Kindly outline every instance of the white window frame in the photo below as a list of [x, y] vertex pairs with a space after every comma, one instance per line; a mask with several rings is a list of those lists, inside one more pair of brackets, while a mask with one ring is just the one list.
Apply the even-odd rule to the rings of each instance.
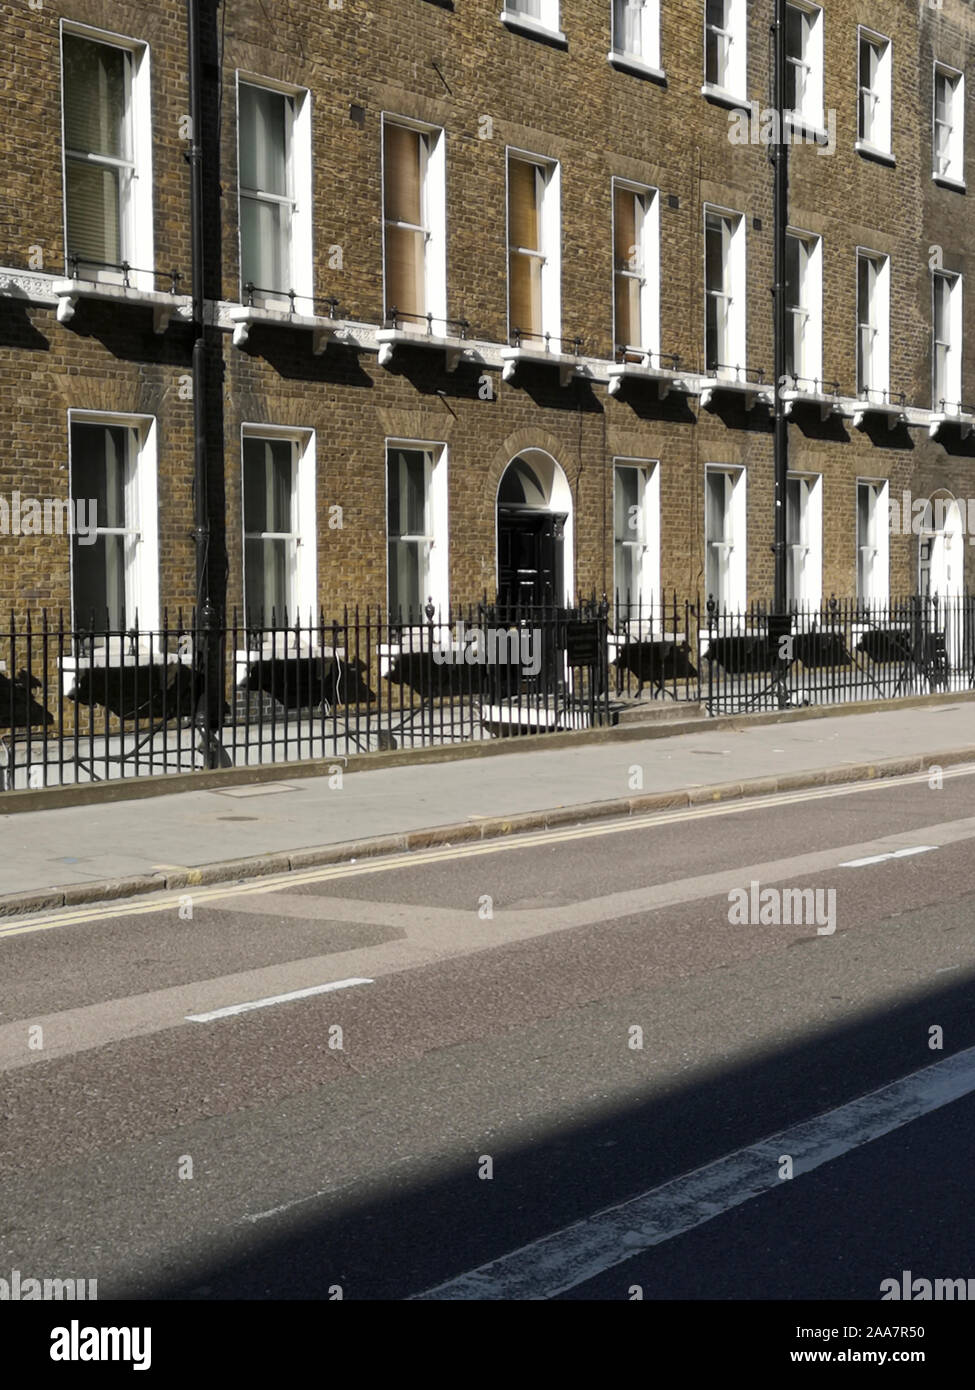
[[[66, 135], [63, 42], [66, 35], [119, 49], [128, 55], [128, 112], [132, 159], [119, 161], [82, 152], [77, 153], [96, 164], [128, 168], [130, 172], [129, 189], [120, 216], [120, 260], [138, 268], [129, 277], [131, 286], [142, 291], [153, 291], [156, 287], [153, 272], [155, 262], [153, 204], [152, 121], [151, 68], [150, 48], [146, 42], [62, 19], [60, 23], [59, 58], [61, 66], [61, 132], [64, 242], [65, 246], [65, 270], [69, 274], [67, 167], [69, 160]], [[78, 272], [88, 269], [84, 278], [120, 285], [124, 277], [120, 270], [91, 266], [81, 261]]]
[[[68, 414], [69, 497], [73, 498], [73, 426], [78, 425], [125, 429], [129, 432], [130, 472], [125, 485], [126, 526], [122, 528], [98, 527], [96, 518], [96, 534], [124, 534], [137, 536], [136, 554], [125, 579], [125, 604], [127, 625], [134, 626], [137, 615], [140, 632], [151, 633], [159, 628], [160, 615], [159, 594], [158, 496], [157, 487], [158, 466], [156, 420], [154, 416], [71, 409]], [[72, 627], [83, 633], [89, 617], [76, 612], [74, 540], [70, 545], [70, 574]]]
[[[932, 101], [932, 176], [935, 181], [949, 186], [965, 188], [964, 157], [964, 125], [965, 113], [964, 90], [964, 73], [936, 60], [934, 67]], [[944, 82], [950, 94], [950, 125], [945, 127], [947, 134], [942, 139], [941, 126], [937, 118], [937, 98], [939, 82]]]
[[[289, 193], [284, 200], [291, 205], [291, 284], [285, 288], [296, 291], [295, 309], [298, 314], [314, 314], [312, 114], [312, 97], [308, 89], [292, 86], [238, 68], [235, 73], [236, 89], [236, 144], [237, 166], [238, 260], [241, 304], [246, 302], [242, 205], [245, 197], [254, 196], [260, 191], [244, 191], [240, 180], [241, 156], [240, 90], [243, 85], [258, 88], [283, 96], [292, 103], [288, 125], [286, 158], [289, 174]], [[256, 290], [254, 297], [255, 306], [290, 309], [290, 299], [286, 292], [262, 293]], [[273, 195], [264, 194], [258, 200], [283, 201]]]
[[425, 530], [423, 535], [404, 535], [394, 539], [417, 541], [425, 545], [425, 573], [420, 585], [420, 615], [414, 613], [414, 626], [422, 617], [422, 611], [428, 600], [432, 600], [438, 615], [449, 613], [448, 447], [445, 441], [413, 440], [387, 436], [384, 445], [384, 531], [386, 535], [386, 597], [388, 622], [395, 623], [399, 615], [390, 606], [389, 544], [392, 538], [388, 535], [390, 457], [395, 451], [422, 452], [425, 456]]
[[[248, 539], [273, 539], [294, 537], [295, 555], [289, 586], [287, 609], [289, 625], [299, 623], [313, 627], [318, 619], [316, 502], [316, 432], [309, 428], [297, 428], [244, 422], [240, 429], [241, 543], [241, 577], [246, 620], [247, 587], [246, 576], [247, 565], [246, 544]], [[293, 483], [291, 500], [292, 528], [288, 533], [246, 533], [245, 528], [244, 499], [244, 443], [246, 439], [289, 442], [292, 446]], [[283, 626], [283, 614], [275, 613], [278, 625]], [[271, 612], [265, 609], [265, 621], [270, 624]]]
[[[706, 464], [705, 469], [704, 510], [704, 538], [705, 542], [704, 571], [706, 586], [709, 569], [709, 551], [713, 545], [725, 545], [729, 551], [727, 559], [727, 595], [713, 593], [718, 612], [740, 617], [745, 612], [747, 595], [747, 479], [745, 466], [722, 464]], [[730, 540], [722, 542], [711, 542], [709, 476], [722, 473], [728, 480], [725, 489], [725, 502], [728, 525], [725, 529], [730, 535]]]
[[[823, 538], [822, 509], [822, 474], [789, 471], [786, 484], [798, 485], [800, 494], [800, 539], [796, 542], [787, 541], [788, 566], [787, 570], [788, 598], [790, 604], [796, 604], [808, 614], [819, 609], [822, 597]], [[797, 568], [801, 568], [800, 583], [796, 585], [794, 577]], [[800, 550], [804, 552], [800, 557], [795, 553]], [[795, 560], [801, 560], [801, 566], [795, 564]]]
[[660, 0], [610, 0], [612, 44], [607, 60], [615, 66], [658, 78], [665, 76], [661, 66]]
[[556, 41], [563, 45], [567, 43], [566, 35], [560, 30], [560, 0], [503, 0], [503, 7], [500, 16], [500, 21], [510, 28], [531, 35], [539, 35]]
[[[509, 146], [506, 150], [506, 253], [509, 258], [513, 249], [525, 254], [539, 254], [542, 260], [541, 283], [541, 338], [529, 338], [521, 344], [527, 347], [544, 347], [544, 336], [547, 332], [556, 344], [556, 351], [561, 351], [561, 223], [560, 202], [561, 167], [559, 161]], [[512, 160], [533, 164], [540, 172], [540, 207], [539, 226], [542, 244], [537, 248], [513, 248], [510, 236], [510, 208], [509, 175]], [[506, 265], [508, 340], [516, 326], [511, 320], [510, 266]]]
[[[716, 355], [720, 365], [713, 370], [718, 380], [739, 380], [746, 365], [747, 347], [746, 296], [746, 235], [744, 214], [705, 203], [704, 216], [703, 276], [705, 300], [705, 370], [711, 374], [707, 364], [707, 301], [709, 297], [725, 300], [725, 339], [723, 347]], [[709, 215], [723, 220], [723, 278], [721, 291], [709, 288], [707, 276], [707, 236]]]
[[804, 74], [801, 84], [801, 103], [789, 111], [788, 118], [793, 124], [818, 132], [824, 130], [824, 14], [821, 8], [804, 0], [790, 0], [787, 9], [796, 12], [804, 18], [803, 34], [805, 42], [799, 55], [787, 55], [787, 65], [796, 71], [796, 90], [800, 92], [800, 72]]
[[[889, 484], [887, 480], [857, 477], [856, 482], [856, 542], [857, 550], [856, 581], [858, 603], [886, 605], [889, 600]], [[873, 534], [864, 536], [861, 532], [860, 519], [860, 490], [871, 488], [873, 499], [869, 520]], [[868, 563], [864, 556], [865, 551], [872, 552]], [[869, 582], [863, 582], [869, 571]]]
[[[386, 294], [386, 247], [385, 168], [386, 150], [385, 131], [390, 126], [398, 126], [421, 135], [421, 210], [424, 238], [424, 288], [425, 312], [434, 315], [434, 333], [446, 334], [447, 328], [447, 275], [446, 140], [443, 128], [419, 122], [384, 111], [381, 116], [382, 133], [381, 152], [382, 163], [381, 182], [383, 201], [383, 284], [384, 310], [391, 308]], [[405, 319], [403, 327], [426, 331], [426, 325]]]
[[[708, 23], [706, 3], [704, 9], [703, 59], [704, 82], [701, 90], [704, 95], [735, 105], [747, 104], [747, 31], [748, 25], [747, 0], [722, 0], [727, 7], [724, 24], [720, 26]], [[717, 81], [709, 81], [707, 76], [709, 37], [713, 32], [717, 37], [719, 55], [722, 39], [727, 40], [727, 60], [724, 66], [719, 63], [717, 67]]]
[[[650, 355], [650, 366], [659, 367], [660, 338], [659, 334], [660, 312], [660, 194], [656, 188], [613, 177], [611, 184], [612, 243], [614, 256], [613, 300], [613, 345], [636, 348]], [[640, 280], [640, 339], [638, 343], [622, 344], [617, 330], [616, 313], [616, 279], [619, 274]], [[619, 191], [631, 194], [641, 202], [637, 239], [633, 248], [632, 264], [621, 270], [615, 263], [616, 231], [616, 196]]]
[[[860, 25], [858, 29], [857, 58], [857, 74], [858, 104], [856, 149], [867, 154], [876, 154], [890, 159], [892, 155], [892, 41], [889, 37]], [[868, 46], [878, 55], [874, 86], [865, 86], [861, 79], [863, 49]], [[873, 105], [873, 115], [868, 123], [864, 117], [864, 103], [869, 100]]]
[[823, 287], [822, 280], [822, 237], [790, 226], [786, 236], [799, 242], [805, 249], [805, 260], [800, 253], [800, 304], [793, 310], [787, 303], [787, 315], [804, 318], [803, 340], [801, 358], [795, 362], [795, 377], [807, 379], [796, 384], [800, 390], [822, 390]]
[[[661, 573], [660, 461], [618, 455], [613, 460], [613, 506], [614, 528], [613, 577], [614, 605], [618, 599], [617, 620], [626, 616], [626, 592], [617, 569], [616, 550], [619, 544], [629, 545], [639, 553], [635, 561], [639, 577], [637, 591], [630, 594], [630, 605], [639, 605], [633, 622], [638, 622], [642, 633], [660, 626]], [[621, 542], [616, 533], [616, 505], [620, 471], [625, 468], [637, 472], [637, 513], [633, 536]], [[635, 631], [631, 622], [630, 632]]]
[[[963, 280], [960, 273], [940, 269], [932, 271], [932, 407], [935, 412], [960, 410], [962, 387], [963, 302]], [[947, 337], [940, 341], [945, 349], [945, 380], [939, 383], [938, 361], [937, 310], [939, 281], [947, 284], [949, 301], [948, 308]]]
[[[857, 246], [856, 257], [857, 362], [858, 366], [857, 391], [859, 397], [875, 404], [887, 403], [889, 395], [890, 256]], [[860, 260], [869, 260], [875, 267], [874, 292], [866, 307], [860, 304]], [[869, 329], [872, 335], [870, 380], [862, 379], [860, 367], [861, 353], [865, 364], [867, 355], [862, 345], [866, 336], [865, 329]], [[864, 317], [864, 307], [869, 315]], [[868, 375], [864, 370], [863, 379]]]

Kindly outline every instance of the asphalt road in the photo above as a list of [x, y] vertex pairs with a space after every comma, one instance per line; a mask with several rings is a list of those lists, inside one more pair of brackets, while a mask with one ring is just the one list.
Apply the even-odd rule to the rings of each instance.
[[[922, 778], [818, 791], [590, 826], [221, 888], [0, 923], [0, 1276], [97, 1278], [99, 1298], [304, 1298], [705, 1299], [879, 1299], [885, 1278], [975, 1278], [971, 1173], [975, 1135], [975, 952], [975, 774], [962, 770], [934, 789]], [[772, 917], [788, 890], [810, 890], [800, 922], [750, 921], [752, 882]]]

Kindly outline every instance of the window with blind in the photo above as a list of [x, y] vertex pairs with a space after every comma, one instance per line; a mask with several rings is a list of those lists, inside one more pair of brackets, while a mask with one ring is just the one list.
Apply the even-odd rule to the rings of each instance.
[[76, 516], [79, 504], [86, 508], [90, 523], [94, 523], [95, 541], [75, 535], [72, 540], [72, 597], [74, 621], [76, 628], [125, 632], [136, 626], [146, 632], [158, 623], [155, 474], [151, 421], [120, 422], [117, 417], [72, 419], [70, 426], [70, 485]]
[[317, 600], [315, 513], [315, 432], [246, 426], [242, 437], [242, 505], [245, 615], [248, 623], [259, 625], [288, 622], [314, 622]]
[[153, 289], [152, 268], [152, 187], [148, 49], [143, 45], [126, 46], [67, 28], [62, 33], [65, 222], [65, 247], [69, 270], [75, 262], [82, 277], [121, 281], [123, 262], [143, 272], [129, 280], [140, 288]]
[[390, 620], [424, 621], [423, 609], [431, 598], [439, 611], [447, 607], [446, 452], [442, 445], [387, 444], [387, 482], [388, 606]]
[[297, 573], [299, 540], [297, 494], [297, 445], [293, 439], [245, 437], [243, 441], [243, 502], [245, 610], [247, 622], [271, 623], [272, 618], [279, 622], [295, 619], [297, 603]]
[[[547, 332], [557, 339], [560, 333], [559, 312], [559, 242], [557, 164], [508, 154], [508, 247], [509, 255], [508, 300], [509, 334], [519, 334], [525, 346], [538, 346]], [[554, 346], [560, 349], [560, 339]]]
[[446, 298], [445, 271], [445, 179], [443, 133], [440, 129], [418, 127], [383, 118], [383, 193], [385, 304], [388, 317], [395, 311], [403, 326], [422, 326], [426, 315], [434, 315], [434, 332], [445, 332]]
[[281, 294], [293, 289], [292, 226], [295, 204], [293, 171], [291, 158], [294, 117], [294, 97], [243, 83], [239, 87], [240, 212], [241, 273], [244, 286], [253, 285], [261, 292]]
[[290, 292], [294, 292], [297, 313], [313, 314], [311, 106], [309, 93], [303, 89], [284, 89], [238, 76], [238, 189], [241, 292], [244, 301], [276, 309], [291, 307]]
[[659, 245], [658, 216], [655, 190], [633, 186], [613, 181], [614, 284], [615, 342], [619, 350], [631, 350], [643, 354], [656, 352]]

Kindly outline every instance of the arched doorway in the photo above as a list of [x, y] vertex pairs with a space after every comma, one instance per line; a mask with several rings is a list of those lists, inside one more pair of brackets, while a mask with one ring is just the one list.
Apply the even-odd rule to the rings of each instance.
[[572, 498], [566, 474], [554, 458], [543, 450], [529, 449], [512, 460], [502, 476], [497, 493], [497, 578], [499, 603], [505, 606], [549, 605], [568, 606], [572, 598]]

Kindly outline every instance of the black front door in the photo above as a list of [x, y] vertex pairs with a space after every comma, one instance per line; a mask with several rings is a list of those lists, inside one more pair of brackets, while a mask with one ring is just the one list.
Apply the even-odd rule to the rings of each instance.
[[562, 537], [565, 517], [547, 512], [509, 510], [501, 508], [498, 517], [498, 602], [503, 606], [561, 605], [563, 592]]

